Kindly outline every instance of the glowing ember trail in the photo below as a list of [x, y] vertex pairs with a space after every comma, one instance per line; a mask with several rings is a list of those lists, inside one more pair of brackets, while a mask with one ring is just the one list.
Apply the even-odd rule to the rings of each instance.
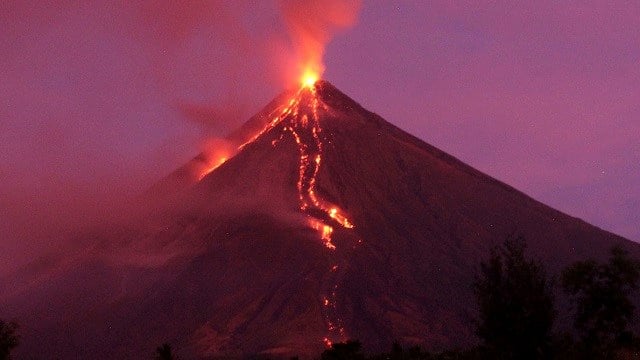
[[[332, 242], [334, 227], [328, 223], [351, 230], [354, 226], [338, 207], [320, 198], [316, 191], [317, 177], [322, 164], [323, 144], [319, 113], [321, 109], [327, 109], [318, 96], [315, 85], [317, 80], [315, 73], [306, 71], [301, 80], [302, 86], [294, 98], [284, 110], [281, 116], [284, 134], [290, 132], [298, 148], [299, 154], [299, 165], [297, 186], [300, 210], [308, 214], [310, 227], [317, 230], [325, 247], [330, 250], [335, 251], [337, 246]], [[346, 333], [337, 306], [337, 294], [339, 279], [344, 274], [338, 273], [338, 265], [334, 265], [329, 269], [326, 281], [326, 291], [321, 296], [321, 306], [328, 333], [323, 339], [324, 345], [330, 348], [334, 341], [346, 341]]]
[[[334, 251], [338, 248], [332, 241], [334, 227], [338, 226], [348, 230], [355, 227], [339, 207], [320, 198], [316, 191], [317, 179], [322, 163], [323, 146], [319, 112], [328, 108], [318, 96], [316, 86], [318, 75], [312, 71], [306, 71], [301, 78], [301, 87], [292, 98], [269, 115], [270, 120], [260, 132], [238, 147], [238, 152], [267, 132], [277, 128], [281, 131], [279, 138], [271, 142], [274, 147], [289, 133], [293, 139], [298, 149], [299, 155], [298, 180], [296, 185], [298, 194], [299, 209], [307, 215], [309, 227], [317, 231], [323, 245], [329, 250]], [[343, 275], [343, 271], [338, 271], [346, 266], [335, 264], [328, 269], [325, 281], [325, 293], [321, 294], [320, 302], [328, 333], [322, 340], [327, 347], [331, 346], [334, 341], [346, 341], [346, 334], [337, 306], [337, 294], [339, 281]], [[225, 162], [227, 158], [221, 158], [207, 169], [200, 178], [205, 176]]]
[[209, 163], [207, 168], [202, 171], [198, 176], [198, 181], [213, 171], [225, 162], [226, 162], [228, 158], [226, 157], [220, 157], [214, 161]]

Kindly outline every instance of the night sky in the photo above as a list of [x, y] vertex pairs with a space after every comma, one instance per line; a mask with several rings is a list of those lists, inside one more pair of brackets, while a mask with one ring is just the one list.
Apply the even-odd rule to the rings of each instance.
[[[41, 235], [82, 221], [87, 214], [105, 212], [109, 206], [139, 192], [198, 153], [213, 138], [224, 136], [291, 84], [298, 60], [277, 1], [222, 1], [158, 4], [154, 1], [111, 2], [101, 1], [72, 2], [62, 0], [51, 6], [34, 1], [5, 1], [0, 4], [0, 206], [3, 215], [0, 224], [7, 250], [0, 260], [7, 261], [17, 254], [29, 254], [52, 240]], [[557, 209], [639, 242], [640, 237], [640, 1], [618, 1], [592, 5], [579, 1], [494, 2], [394, 1], [363, 1], [355, 26], [338, 30], [326, 50], [324, 78], [370, 110], [394, 124], [484, 172]]]

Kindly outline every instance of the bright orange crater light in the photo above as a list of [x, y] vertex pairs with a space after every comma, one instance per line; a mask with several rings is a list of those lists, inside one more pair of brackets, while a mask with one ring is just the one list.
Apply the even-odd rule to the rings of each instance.
[[318, 73], [312, 70], [308, 69], [303, 74], [301, 78], [301, 83], [303, 87], [312, 88], [317, 81], [318, 81], [319, 77]]

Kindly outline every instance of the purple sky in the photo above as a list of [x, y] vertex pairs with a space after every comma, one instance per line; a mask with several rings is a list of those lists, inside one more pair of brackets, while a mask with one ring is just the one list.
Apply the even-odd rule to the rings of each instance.
[[[166, 6], [150, 0], [123, 2], [60, 0], [54, 6], [35, 1], [5, 1], [0, 4], [0, 144], [0, 229], [9, 243], [1, 261], [36, 248], [38, 229], [58, 228], [82, 220], [87, 213], [106, 211], [109, 205], [138, 192], [197, 153], [206, 137], [220, 136], [249, 117], [282, 90], [295, 62], [289, 36], [275, 1], [215, 1]], [[639, 242], [640, 231], [640, 1], [620, 1], [594, 6], [581, 1], [496, 2], [492, 1], [440, 2], [365, 0], [356, 26], [337, 35], [325, 52], [326, 78], [365, 107], [400, 127], [481, 170], [562, 211]]]
[[415, 135], [491, 175], [560, 210], [636, 241], [640, 241], [640, 2], [620, 1], [591, 5], [581, 1], [552, 1], [518, 2], [472, 1], [454, 6], [448, 2], [398, 2], [374, 1], [365, 3], [361, 13], [359, 25], [330, 45], [327, 58], [327, 78], [370, 109]]

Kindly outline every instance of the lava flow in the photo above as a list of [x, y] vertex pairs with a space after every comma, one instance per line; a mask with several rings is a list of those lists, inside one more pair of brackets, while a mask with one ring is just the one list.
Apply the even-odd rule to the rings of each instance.
[[[325, 247], [331, 250], [336, 250], [336, 246], [332, 241], [334, 227], [326, 222], [336, 224], [347, 229], [352, 229], [353, 225], [338, 207], [320, 198], [316, 190], [317, 178], [322, 162], [323, 144], [319, 113], [321, 109], [327, 110], [326, 106], [319, 97], [315, 85], [318, 78], [312, 73], [305, 73], [302, 79], [302, 87], [284, 110], [281, 117], [284, 132], [281, 137], [287, 133], [291, 134], [297, 145], [299, 153], [299, 169], [297, 186], [300, 210], [308, 214], [310, 226], [318, 231]], [[321, 298], [321, 304], [328, 333], [323, 339], [325, 346], [330, 347], [334, 340], [346, 341], [346, 335], [342, 319], [339, 314], [337, 303], [338, 284], [343, 273], [338, 271], [339, 265], [332, 265], [324, 282], [324, 293]], [[347, 268], [345, 264], [339, 268]]]
[[[269, 131], [276, 129], [280, 131], [280, 137], [271, 143], [276, 147], [285, 136], [291, 135], [296, 144], [299, 154], [299, 159], [297, 187], [299, 209], [307, 215], [308, 226], [317, 231], [324, 246], [331, 251], [338, 249], [332, 241], [335, 226], [339, 226], [345, 229], [351, 229], [355, 227], [339, 207], [321, 198], [317, 193], [316, 187], [318, 175], [322, 164], [323, 146], [323, 137], [319, 114], [321, 110], [329, 110], [318, 95], [316, 87], [318, 75], [311, 71], [306, 71], [301, 78], [301, 87], [292, 98], [269, 115], [270, 120], [264, 128], [237, 149], [239, 151]], [[339, 314], [337, 304], [337, 297], [338, 285], [344, 273], [338, 270], [346, 269], [346, 261], [337, 255], [335, 261], [342, 263], [332, 265], [323, 281], [323, 293], [320, 298], [322, 311], [328, 334], [322, 339], [326, 346], [330, 347], [333, 341], [346, 341], [346, 335], [342, 320]], [[205, 176], [226, 161], [226, 158], [213, 164], [201, 178]]]
[[198, 180], [202, 180], [203, 177], [212, 172], [221, 165], [225, 162], [227, 161], [228, 157], [224, 156], [209, 161], [206, 167], [198, 176]]
[[[279, 125], [283, 126], [280, 140], [287, 133], [291, 134], [297, 145], [300, 156], [297, 186], [300, 210], [312, 214], [316, 219], [311, 219], [309, 225], [320, 233], [326, 247], [330, 249], [336, 249], [331, 242], [333, 227], [323, 221], [331, 219], [344, 228], [350, 229], [354, 226], [338, 207], [318, 197], [316, 190], [317, 176], [321, 167], [323, 147], [319, 117], [319, 110], [321, 106], [326, 109], [326, 105], [322, 104], [316, 89], [317, 75], [311, 72], [305, 72], [301, 80], [302, 85], [294, 97], [290, 99], [286, 105], [278, 108], [275, 112], [280, 111], [260, 132], [238, 147], [239, 151], [265, 133]], [[223, 157], [214, 162], [201, 173], [199, 179], [203, 178], [225, 162], [228, 157]], [[275, 140], [272, 145], [277, 145], [279, 140]]]

